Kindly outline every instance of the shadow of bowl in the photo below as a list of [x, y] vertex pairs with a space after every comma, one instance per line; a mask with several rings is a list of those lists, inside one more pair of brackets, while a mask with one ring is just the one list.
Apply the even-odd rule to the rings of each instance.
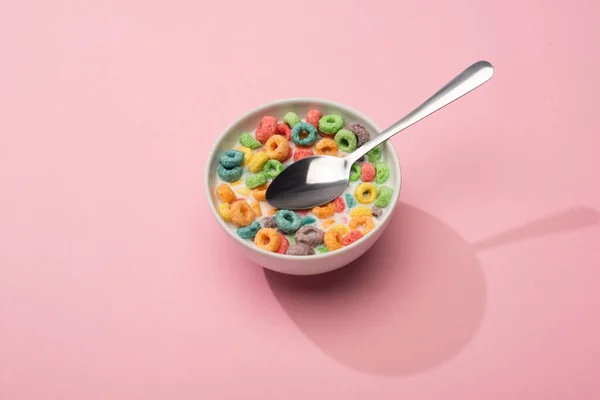
[[324, 352], [339, 362], [356, 370], [383, 375], [395, 375], [410, 374], [429, 369], [450, 359], [463, 349], [475, 334], [484, 314], [486, 299], [486, 286], [480, 265], [471, 246], [450, 227], [438, 219], [412, 206], [399, 203], [394, 218], [401, 220], [392, 222], [384, 234], [369, 252], [349, 266], [327, 274], [303, 277], [282, 275], [268, 270], [264, 272], [271, 290], [281, 306], [302, 332]]

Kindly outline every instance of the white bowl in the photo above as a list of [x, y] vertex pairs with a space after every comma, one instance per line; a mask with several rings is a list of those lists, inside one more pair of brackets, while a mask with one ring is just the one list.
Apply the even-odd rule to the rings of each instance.
[[379, 238], [390, 221], [397, 203], [401, 186], [401, 172], [397, 153], [389, 140], [380, 146], [385, 160], [390, 167], [390, 182], [393, 189], [393, 196], [375, 228], [361, 239], [350, 245], [336, 251], [308, 256], [291, 256], [265, 251], [255, 246], [251, 241], [241, 239], [226, 224], [219, 215], [217, 209], [218, 200], [215, 192], [218, 182], [216, 173], [219, 162], [220, 152], [237, 147], [240, 134], [254, 131], [263, 116], [269, 115], [281, 120], [286, 113], [292, 111], [302, 117], [311, 109], [318, 109], [324, 114], [338, 114], [344, 117], [345, 124], [359, 123], [366, 127], [372, 137], [377, 135], [382, 131], [373, 121], [361, 113], [347, 106], [330, 101], [312, 98], [292, 98], [271, 102], [254, 109], [243, 115], [234, 122], [220, 135], [209, 156], [205, 174], [205, 184], [206, 194], [211, 211], [218, 223], [242, 252], [251, 260], [268, 269], [282, 273], [294, 275], [311, 275], [325, 273], [347, 265], [365, 253]]

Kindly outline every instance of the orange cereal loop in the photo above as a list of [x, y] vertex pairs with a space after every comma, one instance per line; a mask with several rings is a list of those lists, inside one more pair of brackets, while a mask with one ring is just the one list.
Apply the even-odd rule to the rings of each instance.
[[373, 221], [371, 217], [367, 217], [362, 215], [351, 218], [348, 224], [350, 230], [354, 231], [358, 230], [364, 235], [370, 232], [375, 226]]
[[328, 138], [324, 138], [320, 140], [319, 140], [316, 145], [316, 153], [320, 155], [325, 155], [336, 156], [338, 153], [338, 148], [334, 140]]
[[318, 206], [311, 209], [312, 213], [318, 217], [318, 218], [323, 219], [329, 218], [333, 216], [335, 212], [333, 201], [322, 206]]
[[350, 231], [348, 227], [345, 225], [339, 224], [335, 224], [330, 227], [330, 230], [339, 232], [342, 236], [343, 236], [347, 235]]
[[339, 249], [343, 247], [342, 242], [342, 236], [340, 232], [336, 230], [330, 230], [325, 233], [324, 238], [324, 242], [329, 251], [333, 251]]
[[278, 135], [274, 135], [269, 138], [265, 144], [265, 151], [267, 155], [270, 159], [274, 159], [279, 161], [283, 161], [287, 157], [289, 150], [289, 145], [287, 140], [284, 136]]
[[274, 208], [272, 210], [271, 208], [268, 212], [268, 215], [271, 216], [275, 215], [277, 213], [278, 209]]
[[247, 202], [243, 200], [233, 203], [230, 207], [230, 216], [233, 223], [238, 226], [241, 227], [250, 225], [254, 220], [255, 214], [253, 210]]
[[281, 236], [275, 229], [269, 228], [261, 228], [256, 234], [254, 240], [255, 245], [260, 248], [267, 251], [274, 252], [278, 249], [281, 244]]
[[322, 225], [323, 229], [327, 229], [327, 228], [335, 223], [335, 220], [333, 219], [329, 219], [324, 221], [323, 220]]
[[229, 203], [236, 199], [236, 197], [233, 191], [230, 187], [230, 186], [224, 183], [221, 183], [217, 188], [216, 193], [219, 199], [224, 203]]
[[256, 217], [262, 216], [262, 212], [260, 204], [256, 201], [254, 201], [250, 203], [250, 205], [254, 212]]
[[259, 186], [252, 190], [252, 194], [255, 200], [260, 201], [265, 201], [266, 199], [266, 191], [268, 187], [268, 184], [264, 184], [260, 186]]

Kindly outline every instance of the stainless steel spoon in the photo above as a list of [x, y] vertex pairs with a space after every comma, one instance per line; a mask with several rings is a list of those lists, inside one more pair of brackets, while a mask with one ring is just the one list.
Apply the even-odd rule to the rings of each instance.
[[340, 195], [348, 185], [351, 166], [355, 162], [369, 151], [403, 130], [473, 90], [487, 81], [493, 76], [494, 70], [493, 66], [487, 61], [479, 61], [469, 67], [457, 76], [422, 104], [407, 115], [358, 149], [344, 158], [323, 155], [308, 157], [290, 165], [271, 183], [266, 192], [266, 201], [275, 208], [293, 210], [306, 209], [327, 203]]

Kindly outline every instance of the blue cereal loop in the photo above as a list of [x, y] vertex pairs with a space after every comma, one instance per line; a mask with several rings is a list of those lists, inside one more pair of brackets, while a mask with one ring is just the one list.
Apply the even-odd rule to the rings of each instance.
[[348, 193], [346, 193], [345, 196], [346, 203], [348, 208], [352, 208], [356, 206], [357, 204], [357, 203], [353, 195]]
[[239, 237], [243, 239], [252, 239], [256, 236], [257, 232], [261, 229], [261, 224], [257, 221], [253, 221], [250, 225], [243, 227], [237, 228], [236, 232]]
[[301, 225], [301, 220], [299, 216], [295, 212], [288, 210], [278, 210], [275, 215], [275, 223], [280, 230], [286, 233], [293, 233], [299, 229]]
[[301, 219], [301, 224], [302, 226], [312, 224], [316, 222], [316, 218], [312, 216], [307, 216]]
[[[315, 143], [319, 137], [317, 129], [312, 125], [306, 122], [299, 122], [292, 128], [291, 139], [294, 143], [300, 146], [309, 146]], [[307, 132], [307, 136], [301, 140], [300, 135], [303, 131]]]
[[224, 181], [229, 183], [234, 182], [240, 179], [243, 174], [243, 169], [239, 166], [234, 167], [229, 169], [222, 165], [219, 165], [217, 172], [218, 176]]
[[226, 169], [231, 169], [242, 164], [244, 159], [244, 153], [240, 151], [236, 150], [228, 150], [221, 153], [220, 158], [220, 162]]

